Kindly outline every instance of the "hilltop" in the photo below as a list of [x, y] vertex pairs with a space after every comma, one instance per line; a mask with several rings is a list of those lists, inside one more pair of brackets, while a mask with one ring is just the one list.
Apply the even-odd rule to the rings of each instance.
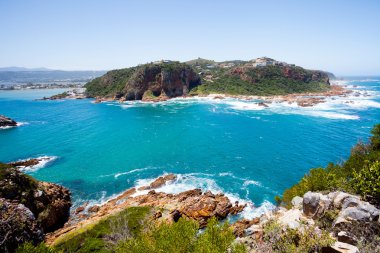
[[235, 60], [233, 61], [217, 62], [200, 58], [182, 63], [176, 61], [164, 60], [141, 65], [134, 67], [110, 71], [86, 84], [87, 96], [105, 99], [123, 100], [151, 100], [155, 101], [180, 96], [206, 95], [213, 93], [232, 95], [257, 95], [261, 96], [272, 95], [281, 95], [311, 92], [322, 92], [330, 90], [329, 73], [315, 70], [308, 70], [298, 66], [264, 57], [248, 61]]

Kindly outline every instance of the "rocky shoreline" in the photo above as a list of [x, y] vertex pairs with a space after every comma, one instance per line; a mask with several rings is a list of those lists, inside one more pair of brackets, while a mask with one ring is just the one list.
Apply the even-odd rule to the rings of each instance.
[[[322, 103], [326, 102], [326, 98], [331, 97], [345, 97], [354, 92], [340, 85], [331, 85], [329, 90], [324, 92], [312, 93], [296, 93], [284, 95], [266, 96], [256, 96], [240, 95], [218, 94], [213, 94], [187, 95], [176, 98], [190, 99], [193, 98], [208, 98], [217, 100], [228, 99], [236, 99], [249, 101], [253, 101], [258, 100], [257, 104], [258, 106], [267, 107], [272, 103], [285, 102], [289, 104], [295, 103], [301, 107], [311, 107], [316, 105]], [[115, 101], [122, 103], [126, 101], [124, 98], [119, 98], [115, 97], [111, 98], [95, 97], [94, 103], [108, 102]], [[141, 101], [146, 102], [164, 102], [175, 98], [171, 98], [164, 96], [152, 98], [148, 97], [146, 98], [142, 97]]]
[[128, 207], [137, 206], [148, 206], [153, 207], [158, 210], [155, 215], [155, 219], [165, 219], [173, 221], [177, 221], [181, 217], [186, 217], [197, 221], [201, 228], [206, 226], [209, 219], [215, 217], [220, 220], [224, 219], [229, 215], [235, 215], [241, 212], [247, 206], [239, 204], [239, 202], [231, 203], [228, 197], [223, 194], [214, 194], [209, 191], [203, 193], [201, 189], [195, 189], [182, 192], [178, 194], [172, 194], [154, 191], [165, 184], [169, 184], [176, 179], [176, 175], [172, 174], [159, 177], [149, 185], [138, 188], [134, 187], [127, 190], [118, 196], [99, 206], [98, 205], [92, 206], [85, 205], [77, 208], [73, 213], [69, 221], [63, 228], [53, 232], [54, 233], [47, 234], [45, 242], [49, 245], [54, 244], [54, 242], [69, 232], [98, 221], [104, 218], [121, 211]]
[[[205, 228], [211, 218], [224, 220], [231, 215], [236, 215], [242, 212], [247, 205], [237, 202], [233, 203], [224, 193], [215, 194], [209, 191], [204, 192], [200, 189], [194, 189], [175, 194], [160, 192], [160, 187], [173, 183], [178, 177], [174, 174], [168, 174], [158, 177], [149, 184], [139, 187], [133, 187], [114, 198], [101, 205], [91, 205], [85, 204], [69, 212], [71, 201], [69, 190], [59, 185], [38, 181], [20, 172], [15, 166], [34, 166], [38, 160], [32, 159], [5, 164], [0, 164], [2, 171], [0, 181], [0, 229], [1, 239], [4, 243], [0, 245], [0, 249], [11, 250], [16, 248], [21, 243], [27, 241], [38, 243], [43, 241], [48, 245], [53, 246], [65, 238], [131, 207], [150, 207], [152, 211], [148, 222], [156, 223], [167, 222], [171, 223], [176, 222], [182, 217], [196, 221], [200, 228]], [[363, 243], [372, 251], [380, 250], [380, 244], [373, 237], [380, 232], [379, 214], [380, 210], [375, 206], [363, 200], [358, 196], [339, 191], [324, 194], [310, 191], [301, 196], [295, 196], [291, 202], [291, 206], [287, 208], [280, 206], [258, 217], [251, 219], [239, 219], [230, 225], [238, 243], [243, 243], [249, 252], [266, 252], [269, 246], [265, 235], [271, 232], [268, 227], [281, 229], [275, 233], [298, 233], [300, 237], [307, 231], [312, 232], [316, 239], [328, 240], [328, 244], [322, 248], [322, 252], [354, 253], [358, 252]]]
[[[260, 216], [252, 219], [240, 219], [230, 225], [236, 237], [236, 241], [244, 243], [249, 252], [265, 252], [264, 232], [269, 224], [274, 222], [285, 230], [290, 229], [300, 232], [307, 230], [311, 230], [318, 234], [323, 233], [329, 233], [332, 244], [328, 247], [324, 248], [322, 252], [335, 252], [348, 253], [359, 252], [358, 246], [362, 240], [372, 240], [362, 236], [363, 231], [357, 228], [357, 224], [366, 225], [380, 230], [379, 216], [380, 210], [367, 202], [363, 201], [360, 197], [343, 192], [338, 191], [325, 194], [314, 192], [308, 192], [302, 197], [295, 197], [290, 208], [279, 207]], [[139, 188], [133, 187], [102, 205], [89, 206], [85, 205], [77, 208], [67, 224], [62, 228], [46, 235], [45, 244], [53, 245], [72, 232], [98, 222], [129, 207], [142, 207], [147, 206], [152, 207], [154, 211], [150, 222], [176, 222], [181, 216], [197, 221], [200, 228], [205, 227], [210, 218], [215, 217], [220, 220], [226, 219], [228, 215], [235, 215], [243, 211], [245, 206], [238, 203], [232, 203], [223, 193], [215, 194], [209, 191], [203, 193], [201, 189], [195, 189], [175, 194], [170, 194], [156, 191], [159, 187], [172, 182], [177, 178], [173, 173], [158, 178], [148, 185]]]

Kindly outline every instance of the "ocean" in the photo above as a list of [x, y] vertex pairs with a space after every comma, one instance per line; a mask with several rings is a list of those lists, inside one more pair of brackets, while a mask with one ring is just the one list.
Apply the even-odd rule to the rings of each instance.
[[249, 204], [241, 215], [250, 219], [273, 207], [274, 197], [298, 181], [310, 168], [324, 167], [330, 162], [341, 163], [349, 156], [350, 150], [358, 140], [366, 141], [374, 124], [380, 123], [380, 78], [368, 78], [358, 77], [336, 82], [356, 91], [346, 97], [328, 98], [326, 103], [306, 108], [284, 102], [269, 104], [268, 108], [257, 106], [256, 102], [233, 99], [216, 100], [207, 98], [175, 99], [158, 103], [128, 102], [121, 104], [117, 102], [92, 103], [92, 99], [52, 101], [36, 101], [35, 99], [59, 93], [63, 90], [38, 90], [0, 91], [0, 113], [21, 122], [21, 127], [0, 130], [0, 161], [7, 162], [23, 159], [46, 156], [51, 157], [52, 161], [25, 172], [38, 179], [57, 183], [69, 188], [73, 195], [74, 208], [86, 202], [92, 204], [101, 203], [131, 187], [145, 184], [164, 173], [178, 173], [178, 180], [157, 190], [175, 193], [198, 187], [215, 192], [225, 192], [233, 201], [238, 200]]

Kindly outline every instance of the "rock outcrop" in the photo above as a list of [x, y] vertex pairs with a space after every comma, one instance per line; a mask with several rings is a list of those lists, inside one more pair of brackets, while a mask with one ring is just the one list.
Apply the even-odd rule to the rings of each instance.
[[[232, 204], [228, 197], [221, 193], [215, 194], [209, 191], [203, 193], [201, 189], [195, 189], [182, 192], [178, 194], [173, 194], [161, 192], [157, 192], [154, 190], [165, 184], [171, 183], [177, 176], [173, 174], [169, 174], [158, 178], [149, 185], [138, 189], [132, 188], [126, 191], [117, 197], [100, 206], [89, 207], [87, 214], [80, 213], [79, 217], [72, 217], [71, 221], [63, 228], [47, 235], [47, 243], [51, 244], [58, 238], [71, 231], [92, 223], [96, 222], [107, 216], [123, 210], [128, 207], [135, 206], [149, 206], [158, 209], [153, 219], [163, 219], [175, 222], [182, 217], [186, 217], [197, 221], [201, 228], [205, 227], [210, 218], [215, 217], [218, 219], [225, 219], [229, 214], [233, 215], [242, 211], [246, 205], [242, 205], [237, 202]], [[148, 194], [145, 190], [149, 190]]]
[[35, 243], [40, 243], [43, 239], [43, 234], [42, 229], [40, 225], [37, 221], [33, 213], [28, 208], [21, 204], [16, 201], [11, 201], [0, 197], [0, 252], [13, 252], [17, 247], [23, 243], [31, 241]]
[[69, 212], [71, 205], [71, 199], [69, 190], [61, 186], [51, 183], [38, 181], [31, 177], [22, 173], [16, 168], [9, 165], [1, 164], [0, 169], [0, 197], [11, 201], [25, 205], [33, 214], [36, 220], [41, 226], [43, 232], [49, 232], [62, 226], [69, 219]]
[[314, 192], [306, 192], [303, 197], [294, 197], [292, 201], [292, 209], [287, 209], [283, 207], [279, 207], [272, 211], [265, 214], [258, 219], [238, 221], [232, 225], [235, 235], [239, 237], [237, 240], [244, 243], [247, 247], [249, 252], [266, 252], [266, 249], [261, 248], [260, 251], [256, 251], [258, 247], [263, 247], [264, 233], [264, 228], [268, 221], [275, 221], [285, 229], [303, 231], [307, 228], [312, 228], [316, 231], [327, 231], [335, 241], [328, 247], [323, 248], [322, 252], [347, 253], [356, 253], [360, 251], [360, 247], [364, 247], [363, 252], [380, 252], [380, 243], [376, 238], [380, 235], [379, 210], [374, 206], [360, 199], [360, 197], [343, 192], [338, 191], [325, 194]]
[[13, 127], [17, 126], [17, 122], [13, 120], [10, 118], [6, 117], [2, 115], [0, 115], [0, 127]]

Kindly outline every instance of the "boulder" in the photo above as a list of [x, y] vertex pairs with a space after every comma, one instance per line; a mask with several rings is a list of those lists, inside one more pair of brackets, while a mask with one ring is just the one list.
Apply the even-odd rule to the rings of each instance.
[[310, 192], [309, 190], [303, 197], [303, 211], [306, 216], [312, 218], [317, 218], [319, 217], [330, 207], [331, 203], [331, 199], [330, 199], [326, 196], [320, 193]]
[[6, 117], [2, 115], [0, 115], [0, 127], [12, 127], [17, 126], [17, 122], [15, 121], [10, 118]]
[[324, 253], [359, 253], [359, 251], [357, 247], [346, 243], [340, 242], [335, 242], [332, 246], [324, 248], [322, 251]]
[[371, 216], [370, 213], [367, 212], [356, 207], [349, 207], [345, 209], [344, 209], [339, 213], [339, 217], [341, 217], [345, 219], [352, 220], [365, 221], [369, 221], [371, 220]]
[[352, 245], [356, 245], [358, 241], [356, 237], [353, 235], [345, 231], [340, 231], [337, 235], [337, 236], [339, 242], [347, 243]]
[[353, 197], [353, 195], [344, 192], [338, 191], [340, 192], [335, 192], [329, 193], [329, 195], [328, 196], [333, 199], [333, 204], [334, 208], [341, 209], [344, 200], [349, 197]]
[[0, 197], [0, 252], [14, 252], [17, 247], [21, 244], [27, 242], [32, 242], [36, 244], [42, 242], [44, 238], [41, 226], [40, 226], [32, 212], [28, 208], [21, 204], [17, 201], [11, 201]]
[[296, 196], [292, 199], [291, 203], [293, 207], [298, 208], [302, 208], [303, 200], [303, 198], [298, 196]]

